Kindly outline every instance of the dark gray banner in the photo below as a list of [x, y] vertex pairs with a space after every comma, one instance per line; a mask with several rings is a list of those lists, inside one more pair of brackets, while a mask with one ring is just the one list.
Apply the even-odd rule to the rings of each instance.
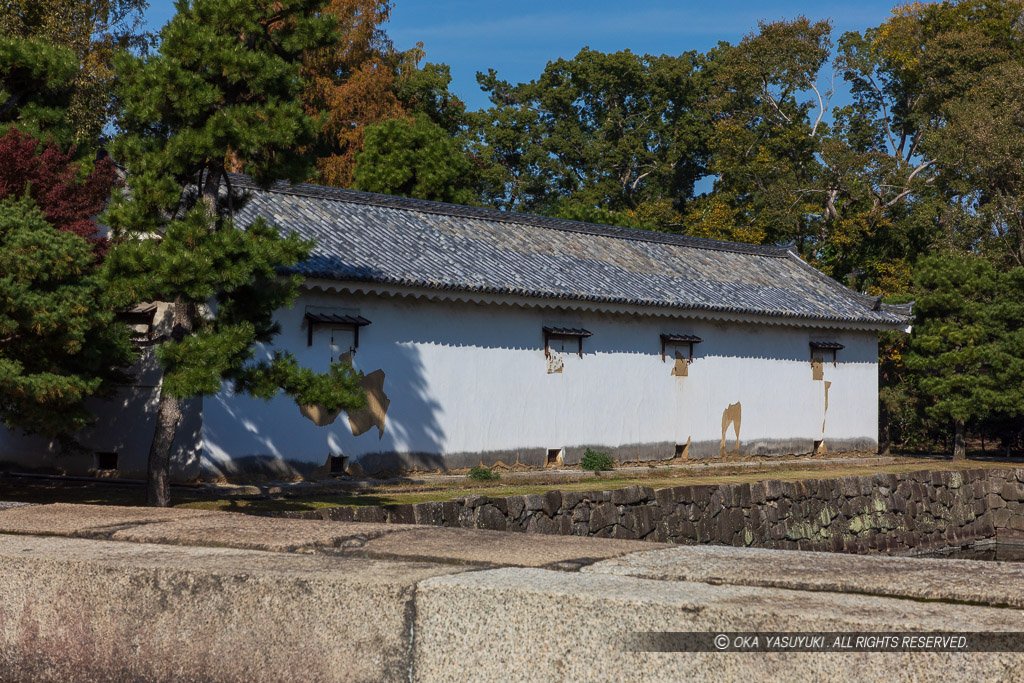
[[1016, 632], [636, 632], [627, 641], [627, 650], [638, 652], [1024, 652], [1024, 633]]

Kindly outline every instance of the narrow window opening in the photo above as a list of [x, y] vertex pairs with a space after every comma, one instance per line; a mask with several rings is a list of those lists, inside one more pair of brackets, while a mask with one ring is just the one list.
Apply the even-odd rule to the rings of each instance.
[[674, 451], [675, 458], [682, 458], [684, 459], [688, 457], [688, 444], [676, 444]]
[[358, 345], [358, 327], [352, 328], [335, 328], [331, 330], [331, 339], [330, 343], [331, 355], [331, 363], [345, 362], [352, 363], [355, 352]]
[[99, 471], [110, 471], [118, 469], [118, 452], [95, 452], [95, 469]]
[[[591, 332], [585, 329], [579, 328], [543, 327], [542, 329], [544, 337], [545, 357], [550, 359], [553, 346], [557, 350], [568, 351], [565, 347], [565, 342], [569, 339], [576, 347], [576, 351], [579, 357], [583, 358], [583, 339], [592, 336]], [[553, 345], [552, 342], [556, 342], [557, 346]]]
[[812, 454], [820, 454], [825, 452], [824, 440], [815, 440], [813, 443], [813, 449]]
[[677, 356], [680, 352], [689, 363], [694, 359], [694, 345], [703, 342], [703, 339], [694, 335], [685, 334], [661, 334], [661, 355], [663, 363], [666, 359], [666, 353], [668, 348], [674, 348]]
[[547, 453], [546, 462], [546, 466], [554, 466], [559, 464], [562, 458], [562, 454], [564, 449], [557, 448], [555, 449], [548, 449]]

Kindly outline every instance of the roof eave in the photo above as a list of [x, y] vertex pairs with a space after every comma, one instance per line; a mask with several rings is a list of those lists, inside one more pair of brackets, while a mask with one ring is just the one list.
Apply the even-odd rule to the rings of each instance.
[[344, 279], [328, 277], [308, 277], [303, 287], [310, 289], [347, 291], [439, 300], [460, 300], [478, 303], [493, 303], [574, 308], [589, 308], [610, 312], [620, 312], [624, 309], [641, 314], [676, 315], [687, 317], [721, 317], [727, 319], [745, 318], [766, 323], [814, 327], [855, 326], [861, 329], [881, 331], [909, 331], [910, 317], [886, 320], [834, 316], [814, 316], [704, 304], [684, 306], [660, 302], [636, 301], [597, 297], [558, 297], [527, 292], [505, 291], [482, 287], [476, 289], [420, 283], [407, 283], [365, 279]]

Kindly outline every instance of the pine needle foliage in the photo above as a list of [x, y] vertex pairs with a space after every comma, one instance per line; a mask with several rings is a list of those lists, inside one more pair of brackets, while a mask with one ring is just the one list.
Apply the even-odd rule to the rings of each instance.
[[126, 379], [116, 369], [129, 363], [133, 355], [127, 327], [116, 323], [114, 309], [97, 266], [93, 245], [77, 234], [56, 228], [28, 195], [0, 200], [0, 416], [6, 426], [49, 436], [66, 436], [90, 424], [93, 417], [85, 402], [86, 398], [110, 394], [118, 381]]
[[156, 352], [165, 372], [150, 462], [150, 504], [168, 505], [166, 482], [171, 445], [181, 417], [180, 400], [219, 392], [223, 381], [235, 382], [235, 389], [269, 399], [283, 390], [304, 404], [318, 403], [329, 409], [356, 408], [365, 401], [350, 366], [339, 364], [323, 375], [304, 369], [287, 353], [257, 355], [257, 345], [269, 343], [279, 330], [273, 319], [274, 311], [292, 304], [302, 278], [282, 273], [309, 256], [312, 244], [293, 233], [285, 237], [263, 220], [244, 227], [235, 224], [234, 213], [247, 198], [233, 189], [225, 163], [236, 155], [256, 182], [264, 187], [279, 179], [302, 180], [312, 170], [302, 151], [314, 142], [319, 122], [307, 115], [300, 104], [302, 57], [336, 40], [334, 20], [321, 14], [323, 0], [279, 0], [271, 3], [246, 0], [183, 0], [176, 3], [177, 14], [162, 32], [159, 54], [142, 57], [122, 55], [117, 62], [122, 133], [113, 148], [114, 157], [126, 166], [128, 192], [111, 203], [105, 218], [119, 241], [110, 254], [110, 269], [118, 279], [125, 302], [159, 300], [172, 302], [173, 325]]

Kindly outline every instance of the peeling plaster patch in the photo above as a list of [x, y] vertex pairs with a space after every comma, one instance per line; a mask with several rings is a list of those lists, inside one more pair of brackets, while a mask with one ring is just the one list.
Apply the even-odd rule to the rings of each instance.
[[366, 393], [367, 407], [349, 414], [349, 423], [354, 436], [359, 436], [368, 431], [374, 426], [378, 428], [380, 440], [382, 438], [385, 427], [386, 415], [390, 401], [383, 389], [385, 374], [381, 368], [361, 378], [360, 386]]
[[824, 411], [822, 427], [822, 433], [824, 436], [825, 426], [827, 416], [829, 393], [831, 382], [826, 381], [824, 384]]
[[678, 350], [674, 351], [675, 360], [671, 374], [678, 377], [684, 377], [688, 375], [688, 370], [689, 360]]
[[312, 421], [318, 426], [327, 426], [333, 423], [341, 413], [340, 409], [330, 412], [328, 412], [321, 407], [316, 405], [301, 405], [299, 408], [302, 415]]
[[556, 352], [552, 351], [547, 358], [547, 373], [552, 374], [563, 373], [564, 362], [560, 354]]
[[739, 455], [741, 418], [741, 403], [737, 402], [729, 405], [723, 413], [722, 420], [722, 432], [719, 452], [721, 457], [729, 455], [726, 450], [726, 437], [729, 425], [733, 426], [736, 442], [731, 455]]
[[811, 360], [813, 380], [817, 381], [819, 380], [823, 380], [823, 367], [824, 357], [822, 352], [819, 348], [812, 351], [812, 360]]

